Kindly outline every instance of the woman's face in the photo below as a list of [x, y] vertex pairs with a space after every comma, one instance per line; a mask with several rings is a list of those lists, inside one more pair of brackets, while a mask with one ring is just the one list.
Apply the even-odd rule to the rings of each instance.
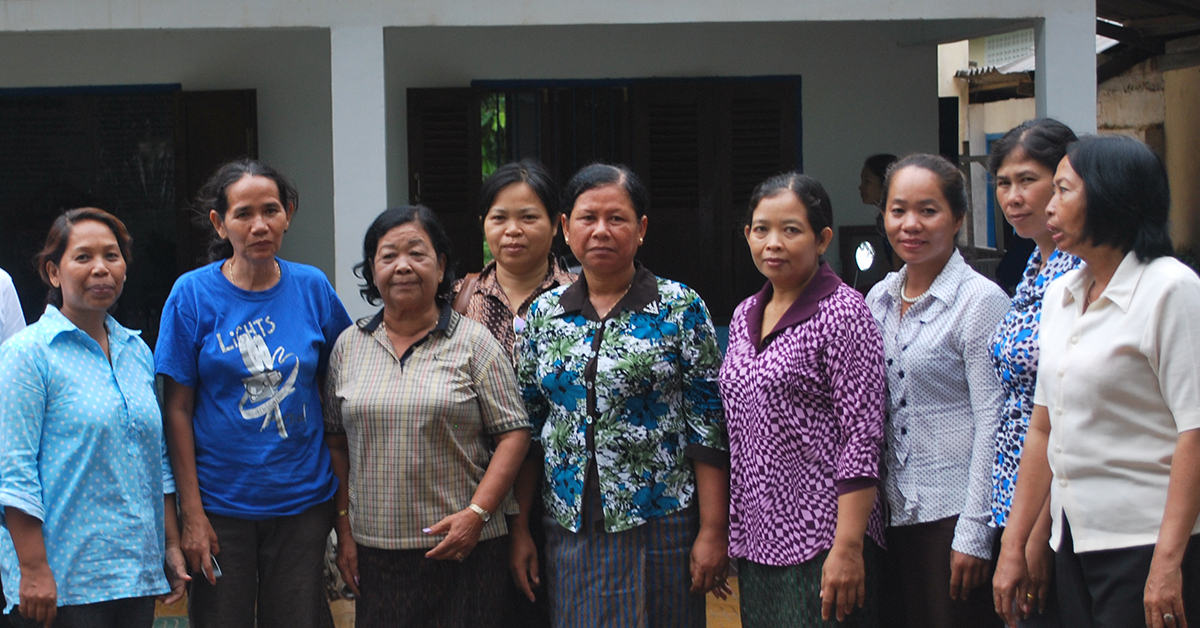
[[883, 193], [882, 188], [883, 182], [868, 168], [864, 166], [860, 173], [860, 184], [858, 188], [861, 200], [864, 204], [871, 205], [877, 205]]
[[1077, 256], [1090, 242], [1083, 236], [1086, 224], [1086, 191], [1083, 181], [1072, 167], [1068, 158], [1064, 157], [1059, 164], [1053, 179], [1054, 193], [1047, 207], [1047, 227], [1056, 246], [1060, 250]]
[[523, 181], [503, 187], [496, 196], [483, 221], [485, 236], [489, 248], [498, 266], [516, 274], [534, 270], [546, 264], [551, 246], [558, 227], [550, 219], [546, 208], [532, 188]]
[[437, 254], [431, 240], [419, 221], [414, 220], [394, 227], [384, 234], [379, 240], [372, 263], [375, 284], [387, 309], [418, 310], [434, 306], [438, 288], [443, 278], [445, 269], [445, 258]]
[[1025, 151], [1018, 148], [1006, 156], [996, 174], [996, 198], [1007, 220], [1019, 236], [1039, 242], [1047, 241], [1050, 237], [1046, 225], [1047, 219], [1045, 211], [1054, 191], [1053, 179], [1055, 174], [1051, 169], [1039, 162], [1030, 158]]
[[272, 179], [261, 176], [244, 175], [241, 179], [226, 188], [227, 210], [222, 217], [214, 210], [210, 212], [210, 219], [219, 236], [229, 240], [237, 257], [253, 261], [273, 259], [281, 247], [283, 236], [289, 226], [295, 207], [285, 207], [281, 200], [278, 187]]
[[908, 264], [917, 266], [929, 263], [944, 263], [954, 251], [956, 235], [963, 219], [954, 217], [937, 177], [933, 172], [917, 166], [907, 166], [893, 174], [885, 208], [885, 230], [896, 253]]
[[47, 272], [51, 285], [61, 289], [63, 297], [62, 311], [68, 318], [89, 312], [104, 312], [114, 304], [121, 294], [126, 275], [126, 263], [115, 235], [107, 225], [95, 220], [84, 220], [72, 226], [63, 257], [57, 262], [47, 262]]
[[603, 275], [624, 272], [632, 266], [635, 255], [646, 233], [647, 221], [645, 216], [638, 218], [631, 199], [622, 186], [615, 184], [589, 189], [578, 197], [569, 216], [563, 217], [565, 238], [575, 256], [589, 275]]
[[818, 233], [814, 231], [809, 221], [807, 208], [793, 192], [786, 190], [781, 193], [762, 199], [753, 212], [751, 224], [745, 227], [745, 235], [756, 267], [770, 281], [777, 291], [802, 286], [812, 277], [819, 265], [819, 261], [832, 239], [832, 230], [827, 227]]

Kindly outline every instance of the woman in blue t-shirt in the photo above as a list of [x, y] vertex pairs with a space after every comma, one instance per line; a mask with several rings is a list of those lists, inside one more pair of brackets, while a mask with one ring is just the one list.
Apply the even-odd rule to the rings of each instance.
[[257, 627], [311, 627], [330, 624], [329, 609], [323, 593], [323, 553], [335, 516], [332, 498], [337, 487], [324, 437], [319, 389], [332, 343], [352, 321], [322, 271], [275, 257], [296, 209], [298, 195], [288, 180], [268, 165], [249, 159], [224, 164], [201, 189], [197, 208], [209, 217], [217, 234], [209, 256], [216, 261], [180, 276], [165, 305], [156, 353], [156, 368], [165, 381], [165, 429], [179, 494], [183, 551], [195, 576], [190, 591], [189, 616], [194, 627], [249, 628]]

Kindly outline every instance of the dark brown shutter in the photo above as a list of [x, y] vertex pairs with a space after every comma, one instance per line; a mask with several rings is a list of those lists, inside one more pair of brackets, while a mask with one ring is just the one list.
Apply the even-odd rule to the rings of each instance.
[[638, 84], [630, 88], [633, 129], [633, 158], [631, 166], [643, 180], [650, 193], [649, 233], [639, 255], [648, 268], [660, 276], [682, 282], [697, 291], [707, 301], [720, 292], [720, 255], [715, 251], [714, 192], [713, 180], [717, 169], [715, 147], [713, 142], [714, 102], [706, 84], [694, 83]]
[[722, 240], [729, 263], [724, 266], [725, 280], [721, 298], [713, 307], [720, 310], [723, 316], [730, 316], [738, 303], [761, 288], [765, 280], [755, 267], [744, 237], [744, 225], [750, 197], [757, 185], [771, 176], [797, 169], [797, 103], [798, 79], [776, 81], [726, 84], [727, 104], [719, 109], [729, 112], [727, 137], [719, 141], [728, 147], [728, 188], [723, 195], [720, 230], [725, 236]]
[[755, 186], [770, 176], [797, 168], [798, 77], [777, 80], [688, 82], [637, 85], [631, 88], [634, 157], [632, 166], [644, 180], [651, 193], [650, 229], [640, 257], [652, 271], [691, 286], [705, 299], [717, 324], [727, 324], [737, 303], [758, 290], [764, 281], [753, 265], [742, 231], [749, 198]]
[[476, 208], [482, 178], [479, 95], [477, 91], [470, 88], [412, 88], [407, 91], [408, 124], [409, 202], [424, 204], [438, 213], [451, 239], [458, 259], [457, 276], [478, 270], [482, 265], [482, 233]]
[[176, 217], [176, 272], [181, 274], [206, 262], [211, 230], [189, 206], [199, 189], [218, 167], [231, 160], [241, 157], [258, 158], [256, 93], [254, 89], [221, 91], [179, 92], [177, 130], [175, 139], [177, 212]]

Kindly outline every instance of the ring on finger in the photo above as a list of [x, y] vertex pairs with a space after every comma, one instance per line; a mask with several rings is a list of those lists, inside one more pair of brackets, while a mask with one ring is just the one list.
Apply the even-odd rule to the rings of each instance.
[[1166, 613], [1162, 615], [1164, 623], [1174, 623], [1176, 617], [1171, 613]]
[[461, 552], [454, 554], [454, 559], [457, 561], [461, 562], [465, 559], [465, 555]]

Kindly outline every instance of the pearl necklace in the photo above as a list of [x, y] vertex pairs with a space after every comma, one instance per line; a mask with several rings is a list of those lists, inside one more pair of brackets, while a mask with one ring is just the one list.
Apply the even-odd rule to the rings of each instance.
[[929, 291], [927, 290], [914, 297], [910, 297], [906, 296], [907, 282], [907, 276], [901, 286], [900, 297], [902, 301], [910, 305], [915, 303], [921, 299]]

